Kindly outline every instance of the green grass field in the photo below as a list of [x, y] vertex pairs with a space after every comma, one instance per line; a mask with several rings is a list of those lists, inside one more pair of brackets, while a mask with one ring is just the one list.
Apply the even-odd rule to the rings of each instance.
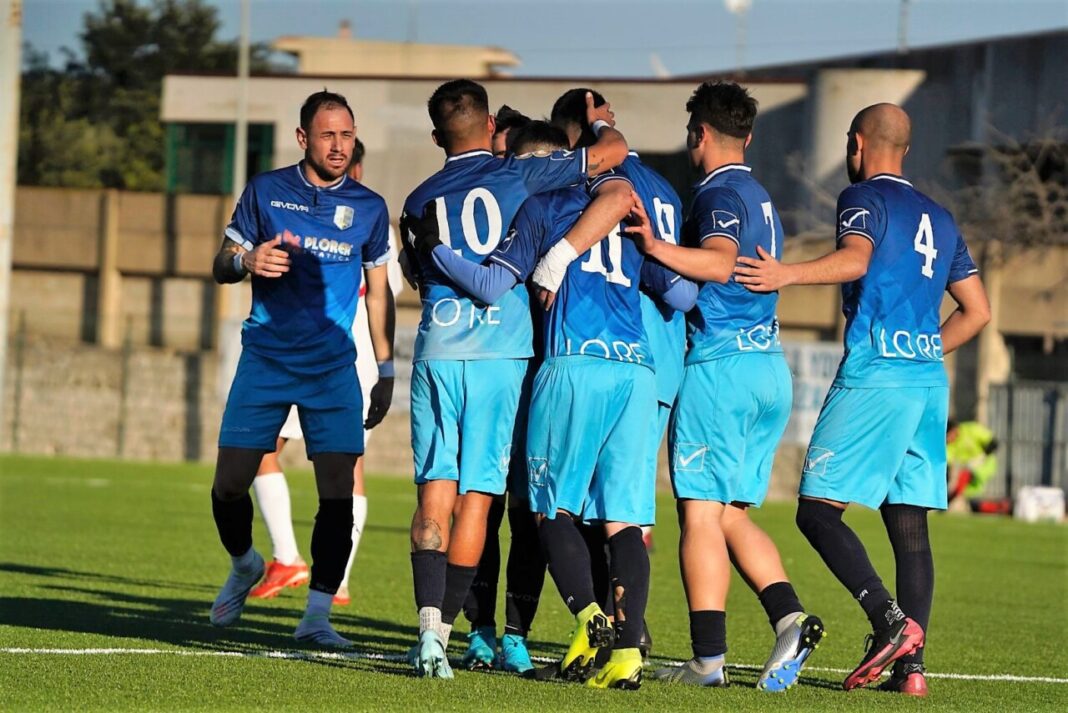
[[[412, 599], [407, 537], [414, 490], [404, 478], [369, 478], [370, 517], [353, 576], [353, 604], [334, 611], [338, 631], [358, 641], [357, 653], [345, 657], [299, 656], [301, 650], [290, 637], [303, 606], [304, 592], [295, 590], [268, 602], [253, 601], [237, 627], [220, 631], [207, 624], [208, 609], [229, 563], [216, 537], [209, 505], [210, 468], [198, 465], [163, 465], [4, 456], [0, 466], [0, 710], [172, 709], [233, 710], [578, 710], [919, 710], [1068, 710], [1068, 683], [989, 680], [980, 677], [1006, 675], [1068, 679], [1068, 591], [1068, 528], [952, 516], [931, 518], [938, 580], [928, 651], [931, 695], [925, 702], [870, 690], [842, 693], [840, 669], [852, 667], [861, 657], [866, 620], [795, 529], [791, 504], [768, 505], [755, 515], [780, 546], [786, 565], [806, 606], [822, 616], [830, 632], [799, 685], [781, 697], [754, 690], [755, 671], [744, 666], [762, 663], [773, 639], [757, 600], [737, 578], [731, 592], [728, 623], [733, 682], [730, 689], [704, 690], [647, 682], [639, 692], [593, 691], [572, 684], [540, 683], [498, 673], [459, 672], [452, 682], [416, 680], [397, 659], [414, 640], [416, 621]], [[674, 553], [677, 535], [670, 496], [663, 495], [652, 563], [653, 583], [648, 620], [654, 636], [654, 660], [678, 660], [688, 656], [687, 616]], [[558, 656], [569, 633], [569, 616], [548, 579], [532, 637], [534, 655]], [[877, 515], [859, 511], [846, 516], [867, 543], [878, 568], [892, 581], [893, 562]], [[306, 555], [315, 501], [311, 474], [300, 472], [290, 476], [298, 537]], [[459, 656], [467, 623], [459, 620], [451, 653]], [[269, 556], [267, 535], [257, 520], [256, 546]]]

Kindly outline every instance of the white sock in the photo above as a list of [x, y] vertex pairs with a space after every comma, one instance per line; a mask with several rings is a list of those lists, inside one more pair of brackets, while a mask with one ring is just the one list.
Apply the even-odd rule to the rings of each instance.
[[420, 635], [427, 630], [436, 630], [440, 633], [441, 625], [441, 609], [434, 607], [424, 607], [419, 610]]
[[362, 533], [365, 525], [367, 514], [367, 500], [366, 496], [360, 495], [353, 495], [353, 515], [352, 546], [340, 587], [348, 587], [351, 569], [354, 562]]
[[441, 637], [444, 647], [447, 649], [453, 626], [452, 624], [448, 624], [441, 622], [438, 628], [439, 634]]
[[248, 551], [242, 555], [235, 557], [231, 555], [232, 566], [235, 571], [246, 573], [251, 571], [256, 560], [256, 553], [254, 548], [250, 547]]
[[253, 488], [259, 509], [264, 519], [272, 544], [273, 558], [285, 565], [292, 565], [299, 559], [299, 555], [292, 523], [289, 491], [284, 473], [279, 472], [260, 475], [253, 479]]
[[318, 615], [329, 616], [334, 595], [316, 590], [309, 590], [306, 608], [304, 617], [308, 617]]

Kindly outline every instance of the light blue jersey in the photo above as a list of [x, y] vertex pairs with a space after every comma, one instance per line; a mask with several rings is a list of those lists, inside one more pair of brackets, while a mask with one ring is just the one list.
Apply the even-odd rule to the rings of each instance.
[[277, 361], [292, 371], [319, 373], [323, 369], [352, 364], [356, 358], [352, 330], [363, 269], [385, 264], [389, 254], [389, 217], [382, 197], [346, 176], [331, 186], [317, 187], [307, 181], [301, 163], [254, 176], [244, 190], [224, 235], [249, 251], [289, 229], [299, 239], [299, 244], [279, 246], [291, 254], [291, 271], [277, 278], [252, 277], [252, 308], [242, 330], [242, 349]]
[[[767, 192], [750, 174], [750, 167], [740, 164], [728, 164], [711, 172], [697, 185], [690, 214], [683, 228], [684, 244], [688, 247], [700, 247], [707, 239], [727, 238], [737, 244], [739, 256], [758, 258], [756, 248], [760, 246], [775, 258], [781, 257], [783, 238], [782, 224]], [[709, 282], [703, 284], [698, 295], [697, 308], [686, 315], [689, 346], [685, 364], [694, 364], [726, 356], [748, 353], [782, 353], [776, 315], [778, 293], [759, 294], [751, 292], [732, 277], [724, 284]]]
[[[494, 158], [489, 151], [474, 151], [449, 157], [444, 167], [413, 191], [405, 203], [405, 216], [421, 216], [427, 203], [435, 204], [441, 241], [466, 259], [477, 262], [494, 252], [523, 202], [531, 195], [581, 183], [586, 179], [586, 150], [558, 151], [546, 156]], [[421, 265], [413, 250], [413, 269], [419, 277], [422, 314], [416, 341], [414, 361], [446, 359], [455, 360], [528, 358], [533, 354], [528, 292], [522, 285], [518, 285], [494, 305], [476, 304], [431, 263]]]
[[951, 214], [900, 177], [883, 174], [846, 188], [838, 198], [838, 241], [851, 234], [870, 240], [874, 247], [867, 273], [859, 280], [842, 285], [843, 311], [846, 318], [845, 353], [834, 385], [848, 387], [931, 387], [948, 385], [943, 360], [940, 327], [940, 309], [946, 286], [978, 272]]
[[[682, 378], [684, 355], [686, 347], [686, 323], [684, 313], [668, 306], [643, 283], [641, 291], [641, 304], [642, 318], [653, 357], [659, 402], [670, 406], [675, 400]], [[674, 188], [660, 175], [642, 163], [637, 153], [631, 152], [621, 166], [591, 181], [591, 191], [617, 175], [627, 177], [650, 217], [655, 237], [673, 244], [678, 244], [681, 235], [682, 203]]]

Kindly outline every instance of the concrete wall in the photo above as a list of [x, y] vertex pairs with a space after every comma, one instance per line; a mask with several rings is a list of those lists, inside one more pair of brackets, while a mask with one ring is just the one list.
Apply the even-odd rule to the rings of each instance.
[[[299, 109], [305, 98], [325, 85], [346, 96], [355, 111], [358, 137], [366, 144], [365, 173], [367, 184], [383, 195], [395, 220], [409, 192], [443, 165], [444, 153], [432, 143], [430, 122], [426, 108], [427, 99], [443, 79], [355, 79], [300, 77], [255, 77], [250, 80], [249, 122], [275, 125], [275, 167], [296, 163], [303, 155], [296, 143], [294, 132], [298, 122]], [[589, 83], [610, 101], [631, 147], [640, 152], [666, 153], [679, 152], [685, 147], [686, 101], [697, 84], [691, 81], [602, 81]], [[164, 79], [161, 119], [166, 122], [233, 122], [236, 114], [236, 79], [231, 77], [169, 76]], [[548, 114], [557, 96], [579, 83], [575, 80], [553, 80], [483, 79], [493, 110], [505, 103], [536, 118]], [[804, 82], [763, 82], [751, 86], [764, 112], [771, 112], [785, 106], [797, 106], [808, 91]]]

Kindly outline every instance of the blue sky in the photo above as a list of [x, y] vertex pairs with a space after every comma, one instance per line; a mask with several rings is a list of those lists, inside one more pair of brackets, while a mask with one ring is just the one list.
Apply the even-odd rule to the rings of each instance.
[[[276, 0], [252, 0], [252, 32], [254, 41], [267, 41], [283, 34], [334, 35], [341, 19], [351, 20], [356, 36], [364, 38], [464, 44], [494, 44], [514, 51], [523, 61], [514, 73], [521, 76], [650, 77], [660, 68], [674, 75], [734, 69], [737, 63], [736, 18], [726, 10], [723, 0]], [[897, 47], [900, 0], [754, 0], [746, 18], [745, 65], [752, 67], [820, 57], [867, 52]], [[947, 43], [977, 37], [1023, 33], [1068, 27], [1068, 3], [1064, 0], [910, 0], [908, 35], [910, 46]], [[24, 40], [58, 60], [60, 47], [77, 48], [83, 13], [96, 7], [98, 0], [24, 0]], [[237, 36], [239, 20], [238, 0], [218, 0], [223, 39]]]

